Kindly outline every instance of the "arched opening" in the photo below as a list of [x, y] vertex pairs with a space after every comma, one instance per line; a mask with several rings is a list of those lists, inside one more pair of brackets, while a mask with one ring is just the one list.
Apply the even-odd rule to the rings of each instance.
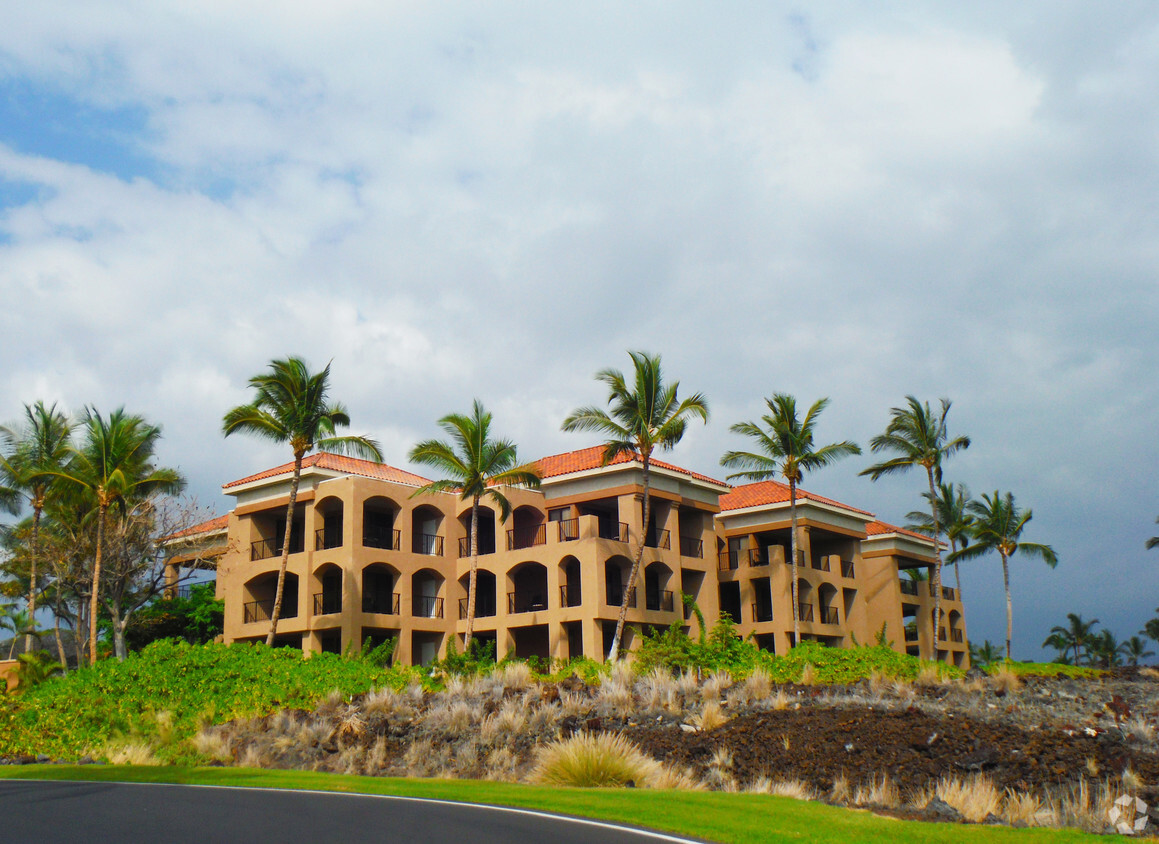
[[443, 556], [444, 552], [444, 538], [440, 534], [443, 521], [443, 513], [431, 505], [422, 505], [412, 510], [412, 552], [417, 554]]
[[673, 611], [674, 605], [673, 593], [668, 587], [672, 572], [667, 566], [659, 562], [655, 562], [645, 567], [645, 582], [646, 610], [669, 612]]
[[944, 608], [940, 614], [940, 620], [936, 610], [931, 610], [930, 615], [931, 625], [938, 627], [938, 638], [939, 644], [945, 643], [947, 636], [947, 631], [945, 626], [946, 614]]
[[580, 564], [577, 558], [573, 556], [567, 556], [560, 563], [560, 606], [565, 607], [573, 607], [582, 605]]
[[390, 566], [382, 563], [375, 563], [364, 567], [362, 574], [362, 612], [395, 616], [399, 614], [399, 593], [394, 589], [399, 577], [397, 570]]
[[401, 508], [392, 500], [381, 496], [372, 496], [363, 502], [363, 547], [400, 551], [401, 530], [395, 527], [396, 520]]
[[[267, 621], [271, 618], [275, 600], [278, 576], [277, 572], [269, 572], [256, 576], [244, 585], [243, 618], [245, 623]], [[290, 572], [286, 572], [283, 590], [283, 597], [280, 618], [296, 618], [298, 614], [298, 576]]]
[[323, 526], [315, 531], [315, 550], [325, 550], [342, 546], [343, 526], [343, 512], [344, 506], [342, 500], [336, 497], [331, 496], [323, 499], [316, 504], [315, 511], [322, 518]]
[[[260, 537], [250, 545], [251, 561], [282, 556], [286, 525], [286, 507], [281, 507], [255, 514], [252, 518], [252, 522]], [[295, 509], [291, 530], [289, 554], [304, 552], [305, 506], [299, 503]]]
[[430, 569], [423, 569], [414, 573], [412, 577], [412, 613], [414, 617], [427, 618], [444, 618], [442, 590], [444, 579], [438, 572]]
[[798, 617], [800, 621], [806, 621], [810, 622], [814, 621], [813, 593], [813, 586], [806, 580], [802, 578], [798, 580]]
[[[481, 568], [477, 570], [475, 616], [477, 618], [492, 617], [496, 615], [497, 609], [497, 579], [493, 572]], [[459, 619], [466, 619], [468, 615], [469, 589], [470, 576], [468, 572], [460, 578], [459, 582], [465, 597], [459, 598]]]
[[768, 577], [753, 579], [752, 584], [754, 601], [752, 607], [753, 621], [757, 623], [773, 621], [772, 595], [770, 581]]
[[534, 507], [524, 505], [516, 508], [512, 514], [512, 528], [507, 531], [507, 550], [516, 550], [546, 544], [546, 527], [543, 513]]
[[672, 506], [671, 502], [653, 497], [650, 502], [648, 527], [645, 537], [645, 546], [663, 549], [669, 549], [671, 545], [670, 531], [662, 526], [666, 523]]
[[832, 584], [824, 583], [819, 586], [817, 591], [819, 618], [820, 623], [836, 625], [840, 623], [838, 607], [838, 591]]
[[342, 571], [340, 567], [334, 564], [327, 564], [318, 568], [314, 574], [313, 615], [320, 615], [342, 612]]
[[508, 613], [534, 612], [547, 609], [547, 568], [538, 562], [525, 562], [512, 569], [508, 576], [509, 587], [508, 598]]
[[960, 612], [955, 609], [950, 612], [948, 617], [949, 621], [950, 642], [961, 643], [964, 641], [964, 632], [962, 628], [962, 617]]
[[[605, 601], [611, 607], [618, 607], [622, 605], [624, 599], [625, 591], [628, 587], [628, 578], [631, 572], [632, 561], [620, 555], [616, 555], [608, 559], [605, 564]], [[628, 607], [636, 607], [636, 602], [635, 590], [633, 586], [628, 592]]]
[[[489, 507], [480, 503], [477, 513], [478, 524], [477, 529], [478, 555], [487, 555], [495, 553], [496, 548], [495, 533], [495, 512]], [[472, 511], [469, 507], [458, 517], [463, 530], [464, 536], [459, 539], [459, 549], [458, 556], [461, 558], [470, 556], [471, 517]]]
[[705, 515], [699, 511], [688, 507], [682, 507], [678, 514], [678, 526], [680, 535], [679, 544], [681, 556], [693, 558], [703, 558], [703, 537], [705, 525]]

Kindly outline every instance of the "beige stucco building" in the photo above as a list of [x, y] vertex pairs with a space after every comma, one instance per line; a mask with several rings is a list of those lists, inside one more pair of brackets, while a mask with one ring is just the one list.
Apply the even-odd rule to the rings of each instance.
[[[772, 481], [736, 487], [658, 460], [650, 471], [652, 511], [646, 531], [642, 523], [642, 467], [624, 455], [603, 467], [601, 446], [540, 459], [542, 490], [506, 489], [513, 513], [505, 523], [490, 506], [480, 510], [476, 636], [495, 641], [497, 655], [604, 658], [625, 589], [629, 591], [628, 625], [638, 628], [696, 623], [681, 602], [681, 592], [694, 598], [710, 626], [725, 612], [762, 647], [782, 653], [791, 646], [792, 626], [788, 488]], [[341, 651], [359, 643], [397, 637], [396, 661], [421, 664], [444, 654], [451, 636], [462, 650], [470, 566], [468, 534], [471, 505], [452, 494], [415, 494], [428, 480], [387, 465], [318, 453], [305, 459], [294, 519], [278, 642], [312, 651]], [[933, 547], [928, 538], [876, 521], [871, 513], [799, 490], [799, 590], [802, 637], [840, 646], [872, 642], [881, 630], [897, 650], [932, 657], [933, 602], [926, 583], [899, 577], [900, 571], [930, 567]], [[263, 641], [268, 631], [283, 540], [292, 463], [224, 485], [237, 502], [227, 521], [228, 547], [218, 566], [217, 595], [225, 601], [225, 641]], [[943, 589], [940, 659], [967, 664], [963, 607], [952, 589]], [[627, 583], [633, 556], [641, 541], [646, 549], [637, 581]]]

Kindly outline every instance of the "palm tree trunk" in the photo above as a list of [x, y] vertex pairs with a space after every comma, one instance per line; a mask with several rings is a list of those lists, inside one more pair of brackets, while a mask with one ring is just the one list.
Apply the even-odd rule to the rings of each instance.
[[940, 550], [940, 525], [937, 512], [937, 500], [934, 481], [933, 468], [927, 467], [932, 517], [935, 565], [930, 587], [934, 598], [933, 651], [931, 659], [938, 661], [939, 634], [941, 619], [941, 570], [942, 564]]
[[97, 628], [99, 591], [105, 522], [108, 504], [102, 491], [98, 506], [98, 514], [96, 546], [89, 611], [89, 630], [90, 664], [95, 665], [97, 658]]
[[473, 496], [470, 535], [471, 565], [469, 579], [469, 588], [467, 614], [467, 624], [464, 642], [464, 654], [468, 652], [472, 639], [476, 608], [477, 573], [478, 553], [478, 523], [477, 519], [479, 502], [479, 495]]
[[64, 648], [60, 630], [60, 622], [58, 614], [54, 619], [54, 630], [55, 640], [62, 669], [62, 673], [66, 676], [68, 675], [68, 663]]
[[[35, 622], [38, 570], [37, 566], [39, 526], [43, 504], [43, 496], [37, 496], [34, 501], [33, 514], [32, 541], [30, 565], [30, 582], [28, 604], [30, 627], [35, 627]], [[33, 636], [30, 629], [25, 639], [25, 652], [29, 654], [32, 650], [32, 642]]]
[[796, 493], [796, 483], [794, 479], [790, 479], [789, 485], [790, 491], [791, 539], [790, 545], [791, 559], [791, 573], [792, 581], [791, 585], [793, 628], [793, 646], [796, 647], [800, 643], [799, 618], [798, 555], [797, 518], [795, 503]]
[[1011, 657], [1012, 627], [1012, 607], [1007, 554], [1001, 553], [1006, 603], [1007, 628], [1006, 633], [1006, 659], [1010, 661]]
[[280, 615], [283, 597], [285, 577], [290, 549], [293, 519], [300, 479], [300, 475], [303, 453], [295, 450], [294, 468], [289, 497], [284, 535], [283, 549], [277, 583], [275, 601], [271, 614], [271, 624], [266, 643], [267, 647], [272, 647], [275, 639], [277, 625]]
[[650, 510], [650, 478], [649, 474], [650, 460], [650, 451], [641, 455], [642, 460], [643, 488], [643, 510], [642, 514], [643, 526], [639, 545], [634, 558], [633, 565], [627, 583], [624, 588], [614, 636], [608, 657], [609, 663], [617, 660], [630, 597], [640, 568], [649, 526]]

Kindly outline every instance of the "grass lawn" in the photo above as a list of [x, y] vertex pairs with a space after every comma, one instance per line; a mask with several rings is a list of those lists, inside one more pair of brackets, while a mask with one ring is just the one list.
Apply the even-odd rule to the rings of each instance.
[[0, 767], [0, 778], [173, 783], [264, 788], [304, 789], [430, 798], [535, 809], [641, 826], [721, 842], [809, 842], [907, 844], [911, 842], [1041, 842], [1045, 844], [1106, 840], [1102, 837], [1078, 832], [900, 821], [866, 812], [771, 796], [713, 792], [683, 792], [636, 789], [585, 789], [540, 787], [478, 781], [377, 778], [290, 771], [229, 768], [31, 765]]

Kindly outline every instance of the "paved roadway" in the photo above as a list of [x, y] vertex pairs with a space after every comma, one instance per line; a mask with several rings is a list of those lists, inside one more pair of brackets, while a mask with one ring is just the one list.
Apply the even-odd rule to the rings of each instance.
[[216, 844], [222, 842], [298, 844], [413, 842], [436, 844], [506, 844], [510, 842], [546, 842], [568, 844], [597, 841], [601, 844], [686, 844], [690, 839], [610, 824], [537, 812], [421, 799], [280, 790], [149, 784], [0, 780], [0, 841], [24, 844], [154, 842], [169, 844]]

